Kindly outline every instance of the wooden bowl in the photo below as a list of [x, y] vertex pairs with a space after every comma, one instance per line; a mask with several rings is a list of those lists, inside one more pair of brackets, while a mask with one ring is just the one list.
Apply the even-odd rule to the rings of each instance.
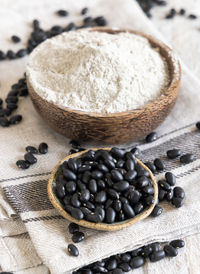
[[137, 109], [128, 111], [108, 114], [103, 114], [88, 112], [74, 110], [51, 103], [40, 97], [32, 87], [28, 77], [27, 78], [28, 89], [33, 103], [37, 111], [49, 126], [59, 133], [71, 139], [79, 141], [90, 141], [90, 140], [113, 144], [129, 142], [134, 141], [146, 135], [160, 125], [167, 116], [173, 107], [176, 101], [180, 84], [181, 71], [180, 64], [176, 61], [171, 53], [171, 49], [161, 42], [146, 34], [126, 29], [114, 29], [102, 27], [96, 27], [89, 30], [94, 31], [105, 32], [114, 34], [122, 32], [130, 32], [147, 38], [153, 47], [159, 49], [160, 53], [166, 60], [168, 64], [170, 79], [168, 87], [164, 93], [151, 102]]
[[[150, 215], [156, 204], [158, 197], [158, 187], [154, 177], [152, 173], [141, 161], [137, 159], [138, 163], [145, 169], [149, 172], [153, 185], [154, 189], [154, 202], [149, 208], [144, 210], [141, 214], [136, 215], [134, 218], [112, 224], [102, 223], [95, 223], [84, 220], [78, 220], [74, 218], [64, 210], [63, 206], [60, 202], [55, 193], [56, 180], [60, 173], [60, 167], [62, 163], [70, 158], [78, 158], [83, 154], [87, 152], [89, 150], [84, 151], [69, 155], [60, 161], [55, 167], [51, 173], [48, 183], [47, 189], [48, 195], [49, 198], [52, 204], [60, 213], [64, 218], [81, 226], [98, 230], [109, 231], [113, 231], [120, 230], [134, 224], [143, 219], [144, 219]], [[110, 150], [110, 148], [101, 148], [105, 150]], [[98, 148], [93, 149], [92, 147], [92, 150], [98, 150]]]

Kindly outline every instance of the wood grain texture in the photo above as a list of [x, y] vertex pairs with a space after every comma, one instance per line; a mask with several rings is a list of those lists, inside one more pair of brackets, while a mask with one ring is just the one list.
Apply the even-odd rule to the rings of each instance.
[[160, 41], [156, 40], [150, 36], [136, 31], [125, 29], [113, 29], [102, 27], [92, 28], [89, 31], [96, 31], [112, 33], [113, 34], [121, 32], [128, 32], [140, 35], [148, 39], [153, 47], [155, 47], [159, 49], [161, 55], [164, 56], [168, 64], [170, 79], [169, 86], [167, 90], [153, 101], [140, 108], [124, 112], [105, 114], [100, 114], [74, 110], [51, 103], [40, 97], [32, 87], [27, 76], [27, 83], [31, 99], [36, 110], [49, 126], [59, 133], [71, 139], [79, 141], [89, 141], [91, 140], [111, 144], [125, 143], [126, 142], [134, 141], [146, 135], [159, 126], [171, 111], [176, 101], [180, 85], [181, 72], [180, 63], [179, 66], [179, 71], [177, 72], [173, 59], [169, 53], [171, 49]]
[[[112, 224], [100, 223], [95, 223], [84, 220], [78, 220], [74, 218], [69, 214], [65, 211], [62, 205], [58, 199], [55, 194], [55, 187], [56, 183], [57, 173], [61, 165], [64, 161], [66, 161], [71, 158], [78, 158], [83, 154], [87, 152], [89, 150], [84, 151], [69, 155], [63, 159], [56, 165], [51, 174], [48, 183], [47, 190], [49, 199], [52, 204], [60, 213], [63, 217], [72, 222], [76, 223], [81, 226], [93, 229], [105, 231], [113, 231], [120, 230], [136, 223], [144, 219], [150, 215], [157, 202], [158, 196], [158, 188], [157, 183], [152, 173], [141, 161], [137, 159], [138, 163], [146, 170], [148, 171], [153, 184], [154, 190], [154, 202], [149, 208], [144, 210], [142, 213], [131, 219], [116, 223]], [[105, 150], [110, 150], [110, 148], [100, 148]], [[91, 150], [98, 150], [99, 148], [94, 148]]]

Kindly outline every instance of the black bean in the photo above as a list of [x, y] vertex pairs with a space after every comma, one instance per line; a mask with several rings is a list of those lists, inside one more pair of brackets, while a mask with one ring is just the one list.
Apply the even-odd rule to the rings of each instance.
[[88, 214], [87, 213], [86, 218], [87, 220], [95, 223], [98, 223], [102, 221], [102, 218], [99, 213], [95, 212], [95, 213], [92, 212]]
[[154, 173], [156, 171], [156, 167], [153, 163], [149, 162], [146, 162], [145, 165]]
[[137, 147], [135, 147], [131, 149], [131, 153], [135, 156], [138, 156], [141, 152], [139, 148]]
[[71, 180], [75, 181], [77, 178], [76, 174], [70, 170], [65, 168], [63, 170], [63, 175], [66, 180]]
[[123, 204], [123, 211], [127, 217], [131, 218], [135, 217], [135, 213], [132, 207], [128, 204]]
[[161, 248], [161, 247], [159, 243], [157, 242], [155, 242], [150, 245], [152, 249], [152, 252], [156, 252], [162, 249]]
[[100, 222], [104, 222], [103, 221], [105, 217], [105, 210], [100, 206], [98, 206], [97, 208], [96, 206], [95, 213], [99, 214], [100, 218]]
[[107, 165], [101, 164], [98, 165], [98, 170], [104, 173], [110, 172], [109, 171], [109, 169], [105, 166]]
[[88, 13], [88, 8], [86, 7], [81, 10], [81, 15], [86, 15], [84, 14]]
[[93, 19], [92, 17], [88, 16], [89, 17], [85, 17], [83, 20], [84, 24], [88, 25], [88, 24], [92, 23]]
[[179, 239], [175, 240], [174, 240], [170, 242], [170, 245], [174, 247], [175, 248], [181, 248], [185, 246], [185, 242], [183, 240]]
[[97, 179], [95, 180], [100, 179], [103, 177], [103, 173], [101, 171], [95, 170], [96, 171], [92, 171], [91, 175], [93, 179]]
[[7, 106], [7, 108], [11, 110], [11, 111], [17, 109], [18, 108], [17, 104], [13, 103], [8, 103]]
[[117, 268], [117, 260], [114, 258], [109, 258], [107, 262], [106, 263], [106, 267], [108, 271], [109, 271], [113, 270]]
[[189, 153], [185, 154], [180, 157], [180, 162], [186, 164], [188, 164], [194, 161], [194, 155]]
[[16, 59], [16, 55], [12, 50], [8, 50], [6, 55], [8, 59], [12, 60], [15, 59]]
[[150, 177], [150, 175], [148, 171], [146, 169], [142, 168], [137, 171], [137, 176], [140, 177], [144, 176], [149, 177]]
[[191, 14], [187, 17], [190, 19], [197, 19], [197, 16], [193, 14]]
[[58, 15], [64, 17], [68, 16], [69, 12], [68, 14], [68, 11], [64, 10], [58, 10], [57, 13]]
[[19, 43], [21, 40], [18, 36], [14, 35], [12, 37], [11, 35], [11, 40], [15, 43]]
[[154, 197], [150, 195], [151, 196], [147, 196], [144, 200], [145, 204], [149, 206], [150, 205], [154, 203]]
[[74, 193], [71, 198], [71, 205], [75, 207], [80, 207], [81, 203], [78, 198], [79, 198], [77, 193]]
[[172, 172], [169, 172], [165, 173], [165, 176], [167, 183], [171, 185], [172, 186], [174, 186], [176, 183], [176, 177]]
[[76, 183], [79, 190], [83, 190], [86, 189], [86, 185], [84, 184], [79, 180], [78, 179]]
[[28, 146], [25, 148], [27, 152], [29, 152], [33, 154], [37, 154], [38, 152], [38, 151], [35, 147], [31, 146]]
[[172, 200], [172, 204], [177, 208], [179, 208], [183, 206], [183, 199], [181, 198], [173, 197]]
[[137, 176], [137, 172], [134, 170], [130, 170], [125, 174], [124, 179], [131, 183]]
[[134, 170], [135, 166], [134, 161], [130, 159], [127, 159], [124, 165], [124, 166], [127, 171]]
[[123, 273], [122, 269], [118, 268], [117, 268], [113, 270], [112, 273], [113, 274], [123, 274]]
[[87, 184], [91, 178], [91, 172], [90, 171], [86, 171], [81, 175], [80, 176], [80, 177], [83, 183]]
[[147, 194], [152, 195], [154, 194], [154, 188], [151, 186], [146, 186], [143, 188], [143, 192]]
[[156, 132], [153, 132], [149, 134], [146, 136], [146, 142], [149, 142], [147, 143], [152, 142], [158, 139], [158, 136]]
[[83, 190], [82, 189], [80, 196], [80, 201], [85, 202], [89, 200], [90, 198], [90, 191], [87, 189]]
[[18, 160], [16, 163], [17, 166], [22, 169], [26, 169], [30, 167], [30, 163], [24, 160]]
[[124, 156], [124, 159], [127, 159], [125, 160], [129, 159], [133, 160], [135, 165], [137, 164], [137, 161], [134, 155], [133, 156], [133, 152], [132, 154], [129, 150], [129, 152], [126, 152]]
[[96, 17], [94, 20], [95, 23], [99, 26], [106, 26], [108, 24], [107, 21], [103, 16], [98, 16], [100, 17]]
[[8, 127], [10, 124], [9, 120], [5, 117], [0, 117], [0, 126], [4, 127]]
[[130, 265], [127, 263], [121, 263], [117, 266], [125, 272], [129, 272], [131, 269]]
[[7, 116], [9, 116], [11, 114], [11, 110], [9, 109], [0, 109], [0, 117]]
[[174, 159], [180, 156], [181, 155], [181, 151], [178, 149], [171, 149], [173, 150], [168, 150], [167, 153], [167, 157], [170, 159]]
[[8, 96], [5, 101], [7, 103], [12, 103], [16, 104], [18, 101], [18, 100], [17, 96]]
[[96, 273], [106, 273], [109, 271], [104, 267], [100, 265], [96, 264], [93, 266], [93, 271]]
[[185, 9], [180, 9], [179, 14], [181, 15], [185, 15]]
[[121, 261], [126, 263], [130, 262], [131, 258], [131, 255], [129, 253], [125, 253], [121, 255]]
[[165, 251], [163, 250], [159, 250], [161, 251], [155, 251], [152, 253], [151, 253], [149, 257], [151, 262], [156, 262], [164, 258], [165, 256]]
[[97, 182], [97, 186], [99, 190], [105, 189], [106, 186], [104, 181], [102, 180], [98, 180]]
[[159, 201], [163, 201], [164, 200], [167, 193], [167, 191], [163, 190], [165, 189], [159, 188], [159, 192], [158, 197]]
[[121, 159], [117, 161], [116, 166], [118, 168], [123, 168], [125, 161]]
[[107, 188], [107, 193], [111, 198], [115, 199], [119, 199], [119, 194], [118, 193], [115, 189], [109, 188], [108, 190]]
[[6, 54], [2, 51], [0, 49], [0, 60], [5, 60], [6, 58]]
[[28, 152], [24, 155], [24, 159], [30, 163], [31, 164], [35, 164], [37, 162], [37, 158], [30, 152]]
[[79, 232], [74, 232], [72, 237], [72, 241], [75, 243], [77, 243], [81, 242], [84, 238], [85, 236], [83, 232], [81, 232], [77, 231]]
[[138, 268], [144, 265], [145, 262], [143, 257], [139, 256], [135, 256], [137, 257], [132, 258], [130, 264], [131, 268], [134, 269]]
[[107, 199], [106, 203], [105, 204], [105, 209], [112, 206], [113, 202], [113, 200], [111, 199]]
[[78, 219], [76, 220], [80, 220], [83, 219], [84, 215], [82, 211], [78, 208], [76, 208], [72, 207], [71, 212], [70, 212], [73, 218]]
[[78, 168], [78, 166], [76, 160], [72, 158], [71, 158], [67, 161], [67, 165], [69, 169], [73, 172], [76, 172]]
[[70, 233], [73, 234], [74, 234], [74, 233], [79, 231], [79, 225], [75, 223], [70, 223], [68, 227]]
[[111, 178], [114, 179], [112, 180], [117, 182], [118, 181], [122, 181], [123, 179], [123, 175], [117, 170], [115, 169], [111, 171]]
[[8, 93], [7, 97], [14, 96], [14, 97], [18, 96], [19, 92], [18, 90], [12, 90]]
[[76, 30], [76, 26], [72, 21], [71, 24], [70, 22], [64, 30], [66, 31], [69, 31]]
[[97, 191], [97, 185], [96, 180], [92, 179], [91, 179], [88, 184], [88, 187], [91, 193], [96, 193]]
[[105, 203], [106, 201], [107, 196], [105, 191], [101, 190], [103, 191], [98, 192], [95, 197], [95, 202], [100, 203]]
[[66, 190], [68, 193], [72, 193], [76, 191], [76, 183], [73, 181], [68, 181], [65, 185]]
[[117, 218], [118, 216], [118, 221], [124, 221], [125, 220], [125, 216], [123, 212], [124, 211], [121, 211], [119, 212]]
[[149, 185], [149, 179], [145, 176], [141, 176], [141, 177], [137, 179], [137, 186], [141, 188], [142, 188]]
[[115, 167], [115, 163], [111, 160], [104, 160], [104, 164], [110, 169], [114, 169]]
[[23, 88], [19, 90], [19, 96], [24, 97], [28, 95], [28, 89], [27, 88]]
[[114, 209], [110, 207], [109, 206], [106, 210], [106, 222], [109, 223], [113, 223], [114, 222], [116, 217], [116, 213]]
[[72, 195], [68, 194], [64, 197], [63, 202], [65, 205], [70, 205], [71, 197], [71, 196]]
[[158, 183], [159, 187], [163, 188], [165, 190], [170, 190], [171, 188], [171, 186], [164, 180], [159, 180]]
[[130, 193], [128, 199], [129, 197], [129, 201], [131, 205], [133, 205], [137, 204], [140, 199], [141, 195], [141, 193], [136, 190], [134, 191], [133, 191]]
[[85, 205], [86, 207], [91, 210], [95, 208], [94, 204], [88, 201], [85, 203]]
[[91, 170], [91, 166], [89, 165], [83, 165], [78, 168], [78, 173], [84, 173], [86, 171], [90, 171]]
[[76, 246], [72, 244], [69, 244], [68, 247], [68, 251], [70, 255], [77, 257], [79, 254], [79, 252]]
[[185, 193], [183, 188], [179, 187], [176, 187], [172, 190], [174, 190], [174, 195], [175, 197], [183, 199], [185, 197]]
[[33, 27], [34, 29], [38, 29], [39, 27], [39, 22], [36, 18], [34, 21], [33, 19]]
[[160, 170], [161, 171], [165, 169], [166, 167], [165, 163], [160, 159], [158, 158], [157, 157], [154, 161], [154, 165], [156, 166], [157, 170]]
[[28, 51], [25, 49], [21, 49], [17, 51], [16, 56], [19, 58], [21, 58], [28, 54]]
[[126, 152], [124, 149], [120, 149], [116, 147], [113, 147], [110, 152], [113, 157], [117, 159], [122, 159], [124, 156]]
[[199, 131], [200, 129], [200, 122], [199, 120], [196, 124], [196, 127]]
[[63, 198], [65, 197], [66, 193], [64, 185], [60, 184], [57, 184], [56, 187], [56, 193], [58, 197], [62, 199]]
[[178, 254], [178, 250], [171, 245], [166, 245], [165, 244], [164, 249], [166, 256], [171, 257], [176, 257]]
[[163, 208], [157, 205], [156, 205], [153, 210], [151, 214], [151, 216], [156, 217], [160, 215], [161, 215], [162, 211], [163, 213]]
[[143, 211], [144, 207], [142, 203], [138, 203], [134, 206], [133, 210], [134, 209], [135, 214], [139, 214]]
[[165, 16], [165, 19], [172, 19], [174, 16], [175, 15], [169, 14]]
[[63, 28], [61, 26], [55, 25], [57, 26], [53, 26], [50, 31], [52, 36], [58, 35], [59, 34], [63, 32]]
[[120, 200], [115, 200], [113, 203], [113, 207], [116, 212], [119, 212], [121, 210], [122, 206], [122, 204]]
[[167, 201], [171, 201], [173, 197], [174, 193], [173, 189], [171, 189], [171, 190], [167, 192], [166, 197]]
[[129, 183], [128, 182], [123, 180], [124, 181], [120, 181], [114, 184], [113, 187], [116, 191], [118, 191], [122, 192], [128, 189], [129, 189]]
[[153, 250], [151, 246], [152, 245], [148, 245], [143, 247], [142, 254], [141, 255], [145, 258], [149, 257], [149, 256], [152, 252]]
[[86, 215], [91, 214], [91, 210], [86, 207], [80, 207], [80, 208], [84, 215]]
[[48, 145], [47, 144], [43, 142], [43, 143], [40, 144], [38, 148], [40, 154], [46, 154], [48, 151]]

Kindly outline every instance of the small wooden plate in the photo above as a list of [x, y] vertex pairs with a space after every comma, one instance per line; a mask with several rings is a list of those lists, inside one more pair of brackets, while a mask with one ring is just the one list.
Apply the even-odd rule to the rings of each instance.
[[[64, 218], [81, 226], [93, 229], [105, 231], [113, 231], [120, 230], [134, 224], [143, 219], [144, 219], [150, 215], [156, 204], [158, 197], [158, 187], [154, 177], [152, 173], [141, 161], [137, 159], [138, 163], [145, 169], [149, 172], [153, 185], [154, 189], [154, 202], [149, 208], [145, 210], [140, 214], [135, 217], [134, 218], [112, 224], [100, 223], [95, 223], [84, 220], [78, 220], [74, 218], [64, 210], [64, 209], [58, 198], [56, 197], [55, 192], [56, 180], [60, 173], [60, 167], [62, 163], [70, 158], [78, 158], [83, 154], [87, 152], [89, 150], [85, 150], [74, 154], [69, 155], [60, 161], [55, 167], [51, 173], [48, 183], [47, 189], [49, 198], [52, 204], [59, 212]], [[110, 150], [110, 148], [100, 148], [105, 150]], [[92, 150], [98, 150], [99, 148], [92, 148]]]
[[59, 133], [71, 139], [79, 141], [89, 141], [91, 140], [103, 143], [114, 144], [129, 142], [134, 141], [146, 135], [162, 123], [172, 109], [176, 101], [180, 85], [181, 71], [180, 65], [174, 58], [171, 50], [167, 45], [146, 34], [128, 29], [115, 29], [103, 27], [96, 27], [91, 29], [88, 31], [108, 32], [106, 33], [116, 34], [122, 32], [127, 32], [139, 35], [143, 37], [147, 38], [153, 48], [157, 48], [162, 56], [166, 59], [168, 65], [170, 78], [169, 85], [165, 92], [152, 101], [140, 108], [116, 113], [94, 113], [75, 110], [52, 103], [49, 102], [41, 97], [33, 87], [27, 74], [27, 82], [29, 93], [35, 108], [49, 126]]

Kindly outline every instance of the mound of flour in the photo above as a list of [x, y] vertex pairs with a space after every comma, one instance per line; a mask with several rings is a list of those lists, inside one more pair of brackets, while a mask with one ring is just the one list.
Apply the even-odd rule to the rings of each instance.
[[166, 62], [156, 50], [151, 47], [147, 39], [141, 37], [130, 33], [122, 33], [114, 35], [100, 32], [90, 32], [86, 30], [65, 33], [47, 40], [35, 49], [30, 56], [27, 68], [27, 73], [32, 86], [39, 95], [50, 102], [76, 110], [101, 113], [112, 113], [135, 109], [144, 105], [158, 96], [165, 90], [169, 83], [168, 68]]

